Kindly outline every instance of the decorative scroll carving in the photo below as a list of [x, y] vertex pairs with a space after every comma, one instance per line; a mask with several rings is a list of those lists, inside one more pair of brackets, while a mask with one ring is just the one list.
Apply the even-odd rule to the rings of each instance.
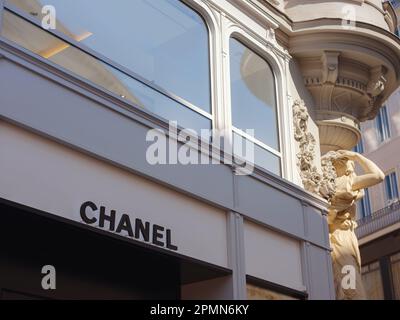
[[317, 167], [314, 165], [316, 140], [312, 134], [308, 130], [308, 123], [309, 115], [303, 100], [296, 100], [293, 105], [294, 127], [295, 131], [294, 136], [296, 141], [299, 142], [299, 151], [297, 155], [298, 160], [297, 163], [304, 188], [308, 191], [315, 193], [319, 192], [321, 180], [321, 174], [317, 171]]
[[332, 157], [326, 156], [321, 159], [322, 173], [318, 172], [317, 168], [314, 164], [315, 158], [315, 151], [316, 141], [313, 135], [308, 130], [308, 125], [309, 115], [303, 100], [296, 100], [293, 105], [294, 127], [295, 130], [294, 135], [296, 141], [299, 142], [299, 151], [297, 154], [297, 163], [304, 188], [308, 191], [317, 194], [330, 201], [336, 192], [335, 181], [336, 177], [336, 172], [332, 162]]
[[319, 191], [320, 195], [324, 198], [330, 203], [332, 199], [336, 192], [336, 183], [335, 183], [337, 176], [335, 168], [334, 168], [332, 160], [333, 160], [332, 155], [331, 153], [328, 153], [321, 158], [322, 177], [320, 186]]
[[267, 41], [271, 43], [275, 44], [277, 43], [276, 39], [275, 30], [273, 28], [269, 28], [267, 31], [266, 36]]

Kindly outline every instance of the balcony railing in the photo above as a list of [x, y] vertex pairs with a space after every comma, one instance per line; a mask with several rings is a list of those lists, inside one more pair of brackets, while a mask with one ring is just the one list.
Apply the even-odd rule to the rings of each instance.
[[395, 202], [388, 206], [375, 212], [369, 216], [363, 218], [357, 221], [358, 225], [357, 229], [355, 230], [356, 234], [359, 239], [378, 231], [390, 226], [400, 221], [400, 200]]

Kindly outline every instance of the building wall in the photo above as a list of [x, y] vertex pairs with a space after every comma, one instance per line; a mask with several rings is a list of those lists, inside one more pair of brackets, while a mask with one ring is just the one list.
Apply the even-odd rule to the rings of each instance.
[[[386, 101], [385, 105], [387, 109], [389, 122], [389, 128], [391, 136], [383, 142], [379, 141], [376, 124], [376, 120], [372, 120], [362, 123], [362, 132], [363, 134], [362, 141], [364, 148], [364, 155], [376, 163], [382, 170], [385, 174], [395, 171], [397, 176], [399, 185], [400, 167], [400, 90], [398, 90]], [[384, 182], [371, 188], [369, 192], [370, 196], [372, 213], [373, 212], [386, 207], [384, 192]]]
[[[398, 218], [390, 224], [376, 230], [359, 239], [362, 262], [363, 262], [363, 278], [369, 299], [400, 299], [399, 291], [400, 287], [398, 265], [398, 260], [400, 239], [399, 226]], [[397, 90], [385, 103], [388, 114], [390, 137], [381, 143], [377, 129], [376, 120], [372, 120], [367, 122], [362, 125], [364, 153], [366, 157], [372, 160], [383, 170], [385, 174], [396, 172], [398, 186], [400, 183], [399, 177], [400, 173], [400, 90]], [[382, 183], [369, 189], [369, 194], [371, 210], [373, 217], [375, 212], [384, 208], [389, 205], [385, 199], [385, 184]], [[385, 215], [395, 217], [397, 210], [388, 208], [386, 213], [381, 213], [382, 217], [376, 219], [385, 219]], [[360, 226], [373, 222], [368, 217], [360, 222]], [[361, 218], [360, 207], [357, 215]]]

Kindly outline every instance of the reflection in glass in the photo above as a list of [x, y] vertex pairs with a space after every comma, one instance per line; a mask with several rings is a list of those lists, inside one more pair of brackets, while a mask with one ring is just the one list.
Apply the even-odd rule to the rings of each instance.
[[164, 89], [186, 100], [207, 112], [211, 114], [208, 36], [208, 30], [202, 18], [193, 10], [178, 0], [120, 0], [114, 3], [107, 0], [81, 0], [77, 1], [63, 0], [8, 0], [7, 2], [32, 15], [41, 20], [42, 16], [41, 9], [43, 5], [52, 5], [56, 8], [57, 18], [57, 30], [123, 66]]
[[43, 57], [111, 92], [130, 101], [139, 107], [145, 108], [158, 115], [164, 118], [177, 121], [178, 125], [196, 130], [199, 133], [201, 128], [209, 129], [211, 126], [211, 120], [199, 114], [171, 99], [165, 96], [136, 80], [115, 69], [61, 40], [55, 37], [41, 29], [9, 12], [5, 10], [3, 18], [2, 36]]
[[[238, 148], [235, 154], [241, 159], [247, 159], [255, 164], [255, 165], [267, 170], [277, 175], [281, 175], [281, 170], [280, 157], [277, 156], [256, 144], [238, 134], [233, 133], [233, 140], [234, 146]], [[253, 144], [254, 155], [247, 154], [246, 144]]]
[[268, 63], [263, 59], [234, 38], [230, 38], [230, 63], [231, 85], [232, 122], [235, 127], [244, 131], [247, 129], [255, 129], [255, 138], [278, 151], [279, 149], [275, 89], [275, 82], [272, 70]]

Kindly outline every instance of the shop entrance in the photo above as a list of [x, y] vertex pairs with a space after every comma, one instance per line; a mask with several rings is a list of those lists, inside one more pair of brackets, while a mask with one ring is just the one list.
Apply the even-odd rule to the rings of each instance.
[[[182, 288], [188, 284], [227, 276], [226, 271], [217, 270], [156, 251], [150, 248], [146, 248], [97, 232], [32, 212], [26, 208], [19, 207], [9, 203], [1, 202], [0, 207], [0, 299], [178, 299], [182, 298]], [[54, 266], [56, 273], [56, 290], [43, 290], [42, 279], [47, 274], [42, 274], [42, 268], [47, 265]]]

